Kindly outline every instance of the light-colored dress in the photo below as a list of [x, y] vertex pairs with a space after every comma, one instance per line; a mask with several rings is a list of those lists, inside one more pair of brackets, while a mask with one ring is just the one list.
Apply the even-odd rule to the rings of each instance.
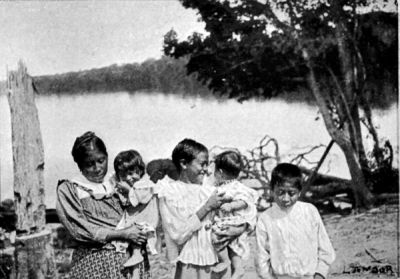
[[112, 245], [106, 241], [107, 234], [112, 231], [120, 220], [124, 209], [118, 197], [114, 191], [114, 184], [107, 182], [99, 184], [90, 182], [83, 177], [79, 177], [72, 180], [60, 180], [57, 189], [57, 203], [56, 208], [58, 216], [61, 222], [72, 236], [75, 241], [71, 270], [69, 274], [69, 278], [106, 278], [115, 279], [138, 278], [142, 279], [146, 278], [150, 278], [149, 266], [146, 254], [144, 262], [123, 272], [123, 264], [125, 257], [120, 253], [118, 253]]
[[313, 278], [315, 273], [319, 273], [325, 277], [327, 276], [329, 267], [333, 262], [335, 258], [335, 253], [317, 209], [311, 204], [298, 201], [292, 207], [287, 210], [282, 210], [276, 203], [260, 215], [256, 227], [257, 250], [256, 263], [257, 271], [261, 278], [265, 279], [276, 278]]
[[[115, 229], [123, 229], [131, 226], [137, 224], [142, 226], [142, 230], [146, 233], [147, 239], [147, 251], [152, 255], [157, 254], [161, 246], [161, 242], [156, 231], [160, 222], [157, 198], [155, 194], [155, 185], [146, 175], [132, 187], [131, 187], [128, 195], [118, 194], [122, 203], [127, 205], [120, 221], [117, 225]], [[129, 241], [116, 240], [111, 242], [115, 246], [117, 251], [123, 253], [128, 253], [130, 256], [124, 264], [125, 267], [134, 266], [144, 261], [144, 258], [141, 253], [143, 247], [136, 245], [132, 245], [129, 248]], [[114, 175], [113, 177], [116, 184], [117, 183]]]
[[232, 241], [228, 246], [230, 248], [243, 259], [247, 259], [250, 254], [250, 248], [247, 237], [249, 232], [253, 231], [256, 225], [257, 211], [256, 205], [258, 198], [258, 193], [254, 190], [244, 185], [237, 180], [231, 180], [230, 182], [224, 183], [217, 188], [219, 192], [223, 192], [225, 197], [232, 198], [232, 201], [236, 201], [240, 200], [246, 202], [247, 206], [246, 208], [223, 214], [222, 212], [218, 212], [219, 218], [215, 218], [215, 225], [220, 228], [226, 226], [235, 225], [248, 224], [248, 230]]
[[157, 183], [158, 187], [159, 206], [163, 229], [165, 233], [165, 237], [167, 248], [167, 256], [170, 261], [177, 262], [177, 268], [175, 278], [186, 278], [190, 274], [196, 274], [197, 278], [211, 278], [211, 271], [209, 267], [217, 263], [218, 259], [211, 241], [211, 230], [206, 229], [205, 225], [209, 223], [211, 215], [207, 215], [203, 220], [199, 220], [196, 213], [204, 204], [213, 192], [212, 188], [205, 186], [193, 184], [188, 184], [166, 177]]

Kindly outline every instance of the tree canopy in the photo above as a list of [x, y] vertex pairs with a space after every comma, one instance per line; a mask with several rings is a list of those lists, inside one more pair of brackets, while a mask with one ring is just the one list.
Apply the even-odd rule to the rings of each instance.
[[[377, 185], [370, 185], [366, 178], [383, 169], [391, 169], [392, 158], [386, 158], [388, 151], [392, 150], [389, 142], [382, 144], [372, 120], [371, 106], [374, 94], [381, 94], [386, 85], [397, 94], [398, 37], [397, 14], [383, 11], [387, 7], [398, 3], [386, 1], [348, 0], [279, 0], [275, 1], [263, 0], [180, 0], [184, 7], [197, 10], [208, 34], [204, 35], [195, 33], [186, 40], [179, 42], [175, 31], [171, 30], [164, 38], [164, 53], [175, 58], [188, 57], [187, 74], [197, 73], [199, 80], [215, 92], [240, 99], [255, 97], [271, 97], [287, 92], [295, 94], [303, 87], [309, 88], [319, 108], [328, 132], [333, 140], [344, 152], [352, 179], [356, 207], [368, 207], [373, 199], [371, 191]], [[364, 147], [361, 127], [363, 123], [374, 140], [374, 150], [368, 154]]]
[[[307, 5], [310, 1], [275, 1], [276, 5], [250, 0], [243, 1], [181, 0], [184, 7], [198, 10], [208, 35], [195, 33], [184, 41], [178, 41], [178, 34], [172, 30], [165, 35], [164, 46], [165, 54], [177, 58], [191, 55], [187, 67], [188, 74], [198, 73], [198, 78], [211, 89], [218, 93], [227, 94], [231, 97], [247, 98], [256, 96], [271, 97], [287, 91], [295, 93], [297, 88], [306, 86], [307, 67], [302, 55], [302, 49], [307, 48], [315, 60], [319, 75], [329, 77], [332, 70], [336, 75], [341, 71], [338, 57], [338, 43], [335, 37], [335, 15], [328, 1], [311, 1], [316, 3]], [[338, 1], [342, 7], [349, 7], [345, 11], [347, 30], [355, 30], [350, 38], [356, 41], [364, 64], [367, 77], [371, 85], [388, 83], [397, 89], [397, 58], [398, 43], [397, 38], [397, 14], [384, 12], [374, 12], [359, 14], [351, 18], [353, 1]], [[365, 1], [358, 1], [361, 6], [366, 5]]]

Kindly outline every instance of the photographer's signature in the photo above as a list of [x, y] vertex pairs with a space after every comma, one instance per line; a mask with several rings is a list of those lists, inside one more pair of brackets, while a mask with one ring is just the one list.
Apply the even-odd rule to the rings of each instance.
[[395, 273], [393, 266], [389, 265], [371, 265], [365, 266], [358, 264], [351, 264], [349, 270], [345, 270], [342, 272], [346, 274], [355, 273], [368, 273], [377, 274], [394, 275]]

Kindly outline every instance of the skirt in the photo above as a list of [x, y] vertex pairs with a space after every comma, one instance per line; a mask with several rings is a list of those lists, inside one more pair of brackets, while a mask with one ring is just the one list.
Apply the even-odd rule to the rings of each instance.
[[77, 248], [72, 255], [72, 266], [68, 278], [75, 279], [150, 279], [151, 277], [149, 264], [147, 254], [144, 261], [130, 268], [124, 268], [123, 264], [126, 259], [126, 255], [118, 252], [112, 249], [93, 249]]

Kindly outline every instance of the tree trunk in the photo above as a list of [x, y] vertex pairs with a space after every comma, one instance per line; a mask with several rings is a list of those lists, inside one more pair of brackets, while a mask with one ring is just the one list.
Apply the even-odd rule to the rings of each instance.
[[328, 103], [328, 99], [320, 89], [315, 77], [314, 68], [312, 64], [311, 59], [306, 49], [303, 49], [303, 57], [305, 60], [309, 69], [308, 82], [324, 120], [324, 122], [328, 132], [332, 138], [339, 146], [344, 153], [348, 165], [352, 180], [352, 187], [354, 195], [356, 208], [367, 208], [371, 205], [372, 199], [372, 195], [367, 186], [366, 188], [364, 175], [359, 160], [358, 153], [350, 141], [349, 136], [345, 134], [344, 129], [342, 130], [335, 124], [330, 114]]
[[57, 279], [56, 269], [56, 265], [54, 261], [55, 256], [53, 248], [51, 244], [52, 242], [52, 233], [48, 230], [40, 231], [42, 232], [21, 236], [16, 238], [15, 250], [16, 266], [17, 266], [16, 279]]
[[25, 65], [20, 61], [18, 71], [9, 73], [7, 78], [8, 94], [11, 115], [12, 141], [14, 172], [14, 189], [15, 211], [17, 217], [16, 228], [17, 233], [15, 254], [16, 260], [16, 278], [32, 278], [36, 279], [57, 278], [57, 275], [54, 262], [54, 256], [51, 245], [51, 233], [45, 230], [45, 195], [43, 171], [44, 169], [44, 154], [37, 109], [35, 103], [34, 89], [31, 77], [27, 73]]
[[357, 155], [358, 161], [360, 164], [364, 174], [365, 175], [369, 170], [367, 158], [363, 143], [362, 136], [359, 112], [359, 103], [357, 93], [355, 86], [355, 77], [354, 70], [357, 65], [352, 57], [352, 48], [350, 47], [349, 36], [350, 32], [348, 31], [346, 26], [342, 8], [338, 1], [333, 1], [332, 7], [334, 11], [336, 24], [335, 35], [338, 45], [339, 59], [343, 80], [344, 92], [343, 105], [348, 107], [346, 122], [350, 125], [346, 125], [343, 127], [347, 128], [351, 144]]
[[349, 169], [352, 180], [352, 184], [351, 185], [353, 190], [355, 201], [355, 208], [369, 208], [372, 204], [373, 200], [373, 196], [369, 189], [366, 186], [364, 174], [359, 161], [358, 160], [358, 154], [356, 154], [354, 149], [353, 149], [351, 144], [341, 143], [343, 144], [339, 144], [344, 153]]
[[17, 218], [16, 228], [18, 233], [27, 233], [39, 231], [45, 229], [45, 206], [44, 183], [43, 171], [44, 169], [44, 154], [37, 109], [35, 104], [32, 80], [27, 74], [25, 66], [20, 61], [18, 72], [13, 72], [9, 73], [8, 82], [8, 87], [9, 91], [8, 98], [11, 113], [12, 141], [14, 172], [14, 195]]

